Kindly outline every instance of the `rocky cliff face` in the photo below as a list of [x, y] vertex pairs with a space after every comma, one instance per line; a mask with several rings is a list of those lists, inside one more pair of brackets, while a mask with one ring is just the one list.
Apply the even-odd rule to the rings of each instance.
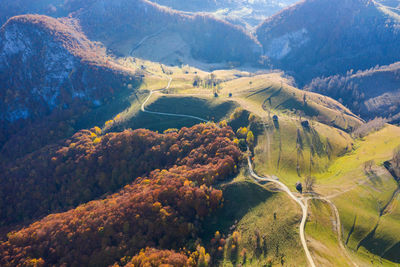
[[9, 142], [13, 135], [25, 128], [28, 123], [41, 124], [45, 118], [64, 119], [82, 112], [83, 108], [93, 108], [102, 104], [128, 79], [132, 79], [134, 74], [114, 63], [100, 46], [88, 40], [85, 35], [80, 32], [73, 20], [62, 20], [36, 15], [25, 15], [12, 18], [0, 29], [0, 121], [3, 126], [0, 135], [0, 146]]
[[339, 74], [345, 74], [349, 69], [360, 70], [368, 69], [377, 65], [387, 65], [400, 60], [399, 46], [400, 36], [399, 32], [400, 24], [398, 17], [376, 2], [365, 0], [305, 0], [267, 19], [257, 30], [257, 36], [263, 47], [264, 53], [274, 65], [294, 75], [298, 83], [303, 85], [309, 82], [315, 77]]

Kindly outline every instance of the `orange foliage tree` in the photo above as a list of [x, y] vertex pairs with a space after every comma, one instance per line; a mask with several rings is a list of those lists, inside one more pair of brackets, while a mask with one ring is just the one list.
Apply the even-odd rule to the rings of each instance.
[[[82, 167], [87, 165], [79, 165], [81, 159], [105, 172], [104, 167], [115, 168], [129, 166], [127, 157], [133, 154], [132, 140], [138, 140], [137, 147], [146, 147], [149, 142], [152, 147], [141, 152], [144, 160], [134, 166], [145, 171], [156, 166], [170, 166], [155, 169], [147, 174], [135, 179], [121, 190], [103, 199], [89, 202], [67, 212], [50, 215], [18, 231], [9, 233], [6, 241], [0, 243], [0, 266], [25, 265], [27, 260], [38, 259], [46, 265], [86, 265], [104, 266], [112, 264], [125, 256], [135, 255], [144, 247], [156, 247], [162, 249], [181, 249], [197, 238], [202, 220], [212, 212], [219, 208], [223, 199], [222, 192], [212, 187], [215, 182], [227, 179], [236, 171], [235, 167], [241, 154], [232, 141], [234, 134], [229, 128], [218, 128], [213, 125], [202, 124], [189, 128], [183, 128], [179, 132], [162, 135], [143, 130], [130, 131], [102, 136], [100, 144], [94, 145], [86, 138], [98, 138], [81, 131], [86, 141], [63, 147], [51, 156], [50, 160], [60, 166], [67, 160], [78, 162], [75, 166]], [[69, 180], [74, 185], [69, 189], [84, 191], [75, 180]], [[103, 159], [96, 153], [101, 146]], [[112, 179], [112, 172], [105, 175], [105, 179]], [[106, 162], [106, 165], [95, 165], [99, 162]], [[69, 154], [77, 150], [82, 152], [78, 153]], [[64, 169], [59, 173], [68, 173]], [[89, 183], [89, 188], [94, 185]]]

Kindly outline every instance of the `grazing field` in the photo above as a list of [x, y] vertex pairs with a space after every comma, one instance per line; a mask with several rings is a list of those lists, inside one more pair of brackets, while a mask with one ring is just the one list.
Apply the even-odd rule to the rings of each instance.
[[[259, 74], [235, 70], [205, 72], [189, 66], [171, 67], [142, 60], [124, 59], [123, 65], [143, 70], [141, 87], [129, 98], [131, 105], [106, 124], [104, 129], [118, 131], [128, 128], [147, 128], [158, 131], [189, 126], [199, 123], [196, 119], [145, 113], [141, 109], [143, 102], [152, 94], [145, 105], [147, 111], [190, 115], [217, 122], [225, 120], [236, 129], [246, 127], [257, 129], [253, 157], [255, 171], [260, 174], [277, 177], [295, 192], [295, 182], [303, 182], [310, 177], [315, 177], [316, 181], [313, 189], [316, 193], [329, 198], [338, 209], [343, 230], [340, 235], [348, 254], [344, 255], [338, 239], [332, 208], [323, 201], [309, 200], [309, 217], [306, 227], [306, 237], [315, 263], [327, 266], [347, 265], [352, 261], [359, 264], [381, 263], [388, 266], [398, 261], [397, 251], [399, 236], [397, 183], [382, 166], [383, 162], [391, 158], [393, 149], [400, 144], [400, 127], [389, 126], [362, 139], [354, 139], [350, 133], [364, 122], [335, 100], [313, 93], [302, 91], [292, 86], [290, 81], [279, 73]], [[243, 171], [232, 183], [220, 185], [224, 192], [225, 205], [217, 217], [209, 218], [203, 234], [203, 240], [210, 240], [217, 231], [231, 243], [224, 243], [222, 250], [217, 255], [215, 264], [223, 266], [248, 265], [278, 265], [299, 266], [306, 265], [306, 257], [299, 241], [298, 228], [301, 211], [299, 207], [283, 194], [268, 185], [266, 187], [252, 182]], [[365, 173], [365, 162], [375, 159], [371, 172]]]
[[[325, 195], [331, 195], [333, 200], [339, 211], [344, 231], [343, 236], [345, 243], [351, 250], [359, 252], [362, 259], [372, 262], [391, 265], [380, 257], [399, 263], [399, 259], [397, 251], [400, 237], [400, 211], [398, 207], [399, 201], [398, 191], [399, 186], [390, 173], [382, 166], [384, 161], [391, 159], [394, 148], [400, 145], [400, 128], [395, 126], [386, 126], [385, 128], [366, 137], [362, 140], [357, 140], [354, 151], [338, 159], [329, 169], [326, 173], [320, 175], [317, 180], [320, 185], [317, 190]], [[372, 167], [366, 170], [364, 163], [374, 159]]]
[[[224, 194], [224, 206], [218, 215], [211, 218], [206, 222], [208, 237], [217, 231], [225, 235], [227, 241], [223, 251], [218, 261], [218, 266], [236, 266], [241, 263], [244, 266], [268, 266], [284, 264], [286, 266], [306, 266], [306, 259], [300, 241], [298, 233], [298, 222], [301, 216], [301, 211], [297, 204], [287, 197], [284, 193], [274, 192], [271, 187], [267, 187], [257, 184], [246, 178], [242, 174], [232, 182], [222, 186]], [[237, 232], [239, 237], [239, 241], [236, 247], [232, 249], [228, 240], [233, 238], [232, 232]]]
[[326, 203], [320, 200], [309, 200], [310, 216], [306, 228], [306, 232], [307, 236], [310, 241], [310, 248], [317, 265], [322, 266], [345, 266], [349, 264], [349, 260], [340, 248], [339, 242], [337, 237], [335, 216], [334, 216], [332, 208]]

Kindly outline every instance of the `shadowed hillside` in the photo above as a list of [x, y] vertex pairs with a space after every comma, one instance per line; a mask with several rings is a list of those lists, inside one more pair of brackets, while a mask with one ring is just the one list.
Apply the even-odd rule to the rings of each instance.
[[[231, 61], [243, 63], [256, 61], [260, 51], [258, 44], [253, 38], [242, 30], [226, 22], [204, 15], [185, 15], [180, 12], [165, 8], [144, 0], [131, 0], [103, 1], [99, 0], [90, 7], [74, 14], [80, 21], [83, 29], [90, 38], [103, 42], [107, 47], [124, 56], [132, 55], [162, 62], [173, 63], [187, 62], [193, 59], [208, 62], [218, 62]], [[146, 49], [142, 49], [141, 43]], [[146, 50], [151, 48], [151, 52]]]
[[35, 13], [46, 14], [51, 16], [60, 17], [69, 15], [80, 20], [84, 32], [92, 40], [100, 41], [117, 55], [128, 56], [130, 55], [171, 64], [192, 63], [196, 60], [209, 63], [221, 63], [232, 62], [235, 64], [256, 63], [261, 53], [261, 48], [257, 41], [242, 29], [222, 20], [204, 14], [188, 15], [183, 12], [177, 11], [163, 7], [146, 0], [117, 0], [113, 1], [101, 0], [93, 0], [89, 1], [77, 0], [56, 2], [51, 4], [46, 1], [42, 0], [37, 4], [33, 5], [28, 1], [21, 0], [16, 3], [6, 0], [0, 4], [0, 9], [8, 11], [0, 14], [3, 21], [11, 14]]
[[375, 117], [385, 117], [395, 121], [400, 112], [400, 63], [396, 63], [391, 65], [379, 67], [368, 70], [355, 73], [350, 72], [343, 76], [337, 75], [324, 78], [315, 78], [305, 89], [323, 94], [338, 99], [356, 113], [367, 119], [372, 119]]
[[[69, 128], [74, 124], [67, 121], [90, 110], [110, 102], [110, 97], [118, 95], [126, 83], [137, 84], [139, 80], [133, 71], [119, 65], [106, 55], [105, 49], [97, 44], [90, 41], [77, 29], [75, 20], [59, 20], [45, 16], [33, 15], [25, 15], [12, 18], [0, 29], [0, 119], [1, 124], [0, 133], [0, 147], [3, 146], [2, 151], [7, 158], [33, 150], [50, 141], [65, 137], [73, 133]], [[44, 130], [49, 132], [43, 136]]]
[[65, 17], [72, 12], [79, 10], [81, 8], [88, 8], [95, 0], [84, 0], [86, 1], [78, 0], [37, 0], [33, 1], [27, 0], [5, 0], [0, 2], [0, 24], [2, 25], [10, 18], [17, 15], [30, 14], [40, 14], [55, 17]]
[[336, 1], [326, 0], [306, 0], [273, 16], [257, 28], [257, 36], [263, 46], [264, 55], [268, 56], [272, 63], [294, 75], [297, 81], [301, 84], [307, 83], [314, 77], [334, 75], [339, 73], [344, 74], [350, 69], [361, 70], [381, 65], [386, 65], [398, 61], [400, 57], [399, 49], [400, 37], [398, 29], [399, 25], [399, 18], [380, 5], [368, 0], [340, 0]]

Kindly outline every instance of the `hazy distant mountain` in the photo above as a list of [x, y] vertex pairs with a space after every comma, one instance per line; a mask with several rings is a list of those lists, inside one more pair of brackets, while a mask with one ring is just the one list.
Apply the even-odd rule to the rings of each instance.
[[257, 34], [259, 40], [263, 46], [264, 52], [274, 65], [287, 71], [294, 75], [301, 84], [308, 83], [313, 77], [344, 74], [351, 69], [368, 69], [377, 65], [386, 65], [400, 60], [400, 24], [399, 16], [388, 8], [369, 0], [306, 0], [271, 17], [258, 27]]
[[179, 10], [191, 12], [202, 11], [212, 11], [216, 9], [220, 6], [223, 1], [217, 0], [176, 0], [150, 0], [153, 2]]
[[206, 12], [210, 12], [217, 16], [236, 24], [256, 26], [266, 18], [278, 12], [284, 8], [298, 1], [299, 0], [152, 0], [152, 1], [162, 5], [168, 6], [178, 10], [193, 12], [197, 12], [201, 11]]
[[[66, 120], [71, 119], [74, 115], [82, 113], [89, 108], [99, 106], [107, 102], [107, 98], [113, 95], [122, 85], [125, 81], [132, 78], [134, 74], [126, 70], [107, 57], [105, 50], [87, 39], [85, 35], [76, 29], [73, 20], [59, 20], [45, 16], [33, 15], [24, 15], [11, 18], [0, 30], [0, 118], [0, 146], [7, 142], [13, 151], [18, 151], [17, 146], [21, 146], [22, 150], [29, 149], [22, 140], [13, 141], [13, 135], [20, 133], [19, 137], [27, 138], [28, 144], [33, 146], [46, 141], [41, 139], [53, 139], [67, 134], [66, 125], [54, 127], [55, 133], [44, 136], [39, 132], [49, 129], [52, 121], [57, 124]], [[29, 138], [35, 135], [34, 127], [37, 131], [38, 138], [33, 141]], [[28, 131], [26, 127], [33, 128]], [[7, 148], [7, 144], [3, 149]]]
[[343, 76], [337, 75], [325, 78], [318, 78], [313, 80], [305, 89], [324, 94], [337, 99], [349, 107], [354, 112], [368, 119], [376, 117], [387, 117], [397, 121], [400, 117], [400, 62], [391, 65], [358, 72], [354, 74], [350, 72]]
[[62, 17], [66, 16], [70, 13], [78, 10], [82, 8], [87, 7], [96, 0], [37, 0], [33, 1], [29, 0], [2, 0], [0, 3], [0, 24], [3, 24], [10, 18], [17, 15], [28, 14], [41, 14], [50, 16], [55, 17]]

